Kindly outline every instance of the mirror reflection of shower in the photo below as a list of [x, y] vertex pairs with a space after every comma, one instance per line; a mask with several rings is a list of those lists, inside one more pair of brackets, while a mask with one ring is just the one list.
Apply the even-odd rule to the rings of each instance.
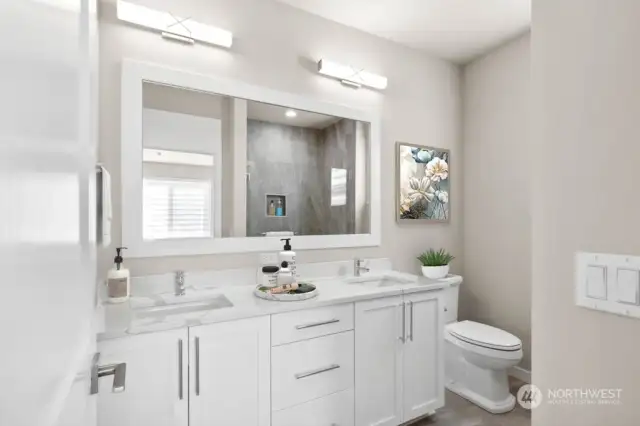
[[149, 83], [145, 83], [143, 93], [143, 232], [145, 240], [168, 239], [358, 234], [369, 232], [368, 175], [369, 124], [349, 119], [236, 98]]

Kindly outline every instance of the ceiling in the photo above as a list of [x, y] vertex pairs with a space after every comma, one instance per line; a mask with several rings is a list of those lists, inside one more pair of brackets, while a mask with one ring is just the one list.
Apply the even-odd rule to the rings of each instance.
[[465, 63], [528, 30], [531, 19], [531, 0], [277, 0], [284, 3], [348, 26], [367, 32], [457, 63]]
[[247, 101], [247, 114], [249, 119], [281, 124], [297, 127], [302, 127], [319, 129], [323, 129], [337, 122], [341, 118], [300, 110], [295, 110], [297, 116], [289, 118], [285, 114], [290, 108], [274, 105], [253, 101]]

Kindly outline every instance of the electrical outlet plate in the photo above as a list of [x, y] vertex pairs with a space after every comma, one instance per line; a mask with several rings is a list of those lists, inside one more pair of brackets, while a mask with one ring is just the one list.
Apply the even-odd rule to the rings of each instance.
[[260, 259], [261, 265], [265, 266], [268, 265], [277, 265], [278, 263], [278, 257], [277, 253], [261, 253], [260, 255]]

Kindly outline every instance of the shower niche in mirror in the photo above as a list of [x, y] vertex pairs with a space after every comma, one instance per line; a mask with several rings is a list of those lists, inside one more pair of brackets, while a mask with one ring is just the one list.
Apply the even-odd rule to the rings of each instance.
[[371, 148], [377, 146], [377, 121], [368, 113], [244, 84], [133, 62], [124, 62], [122, 83], [123, 244], [129, 246], [133, 257], [253, 251], [278, 249], [281, 236], [292, 236], [298, 249], [370, 246], [379, 244], [379, 182], [378, 167], [371, 167], [380, 157]]

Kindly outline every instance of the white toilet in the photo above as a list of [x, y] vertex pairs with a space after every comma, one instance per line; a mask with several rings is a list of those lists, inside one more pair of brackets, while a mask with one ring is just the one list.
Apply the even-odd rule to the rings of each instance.
[[522, 358], [522, 343], [517, 337], [503, 330], [480, 323], [469, 321], [457, 322], [459, 284], [445, 290], [445, 382], [447, 389], [474, 403], [487, 411], [497, 414], [511, 411], [515, 405], [515, 398], [509, 391], [507, 369], [518, 364]]

